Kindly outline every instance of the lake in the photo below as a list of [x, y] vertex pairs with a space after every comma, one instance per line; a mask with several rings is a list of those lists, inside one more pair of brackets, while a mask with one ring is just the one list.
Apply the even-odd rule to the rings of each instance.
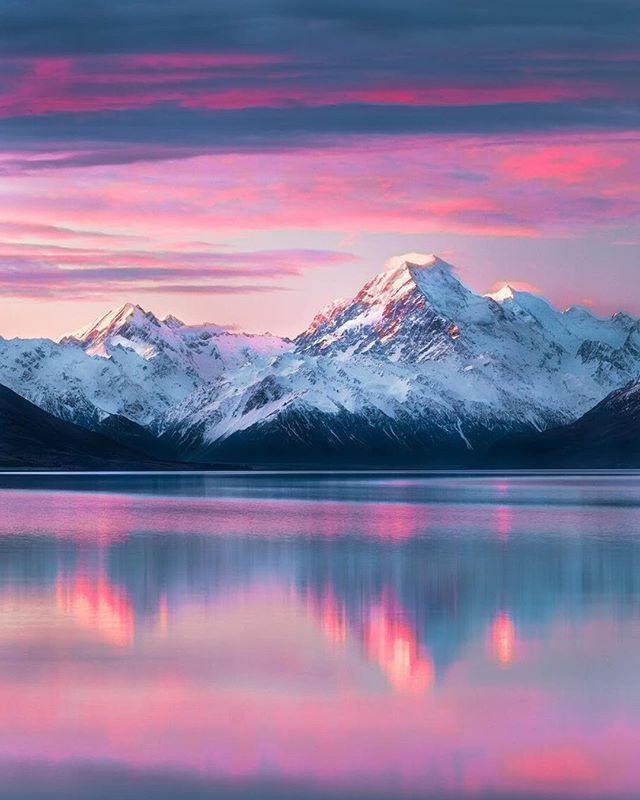
[[334, 800], [341, 798], [637, 798], [640, 785], [640, 477], [635, 474], [335, 474], [238, 473], [161, 475], [0, 475], [0, 798], [128, 798]]

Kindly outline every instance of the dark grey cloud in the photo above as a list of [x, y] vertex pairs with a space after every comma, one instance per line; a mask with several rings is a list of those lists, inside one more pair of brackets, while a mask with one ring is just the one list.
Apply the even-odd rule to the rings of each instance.
[[[403, 35], [422, 36], [430, 33], [481, 32], [519, 30], [525, 37], [558, 31], [578, 36], [592, 34], [605, 42], [609, 36], [632, 42], [640, 24], [640, 4], [633, 0], [541, 0], [534, 2], [450, 0], [310, 0], [148, 0], [113, 0], [109, 3], [96, 0], [6, 0], [0, 6], [0, 49], [5, 53], [153, 52], [157, 50], [232, 49], [239, 47], [270, 46], [276, 50], [314, 41], [318, 33], [325, 31], [339, 37], [373, 38], [380, 41]], [[331, 46], [329, 39], [315, 43], [314, 51]], [[434, 43], [426, 38], [423, 45], [428, 49]]]
[[[510, 0], [265, 0], [52, 0], [4, 0], [0, 8], [0, 149], [56, 154], [71, 147], [76, 152], [65, 161], [5, 164], [4, 169], [33, 169], [64, 163], [83, 165], [181, 157], [204, 152], [262, 150], [329, 144], [339, 138], [380, 134], [518, 134], [525, 131], [637, 130], [640, 104], [640, 1], [631, 0], [539, 0], [530, 3]], [[416, 86], [447, 90], [451, 87], [527, 90], [537, 86], [561, 87], [557, 98], [509, 95], [492, 105], [467, 97], [458, 106], [376, 105], [375, 99], [353, 102], [353, 95], [319, 107], [300, 102], [300, 95]], [[114, 104], [112, 98], [130, 100], [131, 109], [83, 111], [82, 102], [69, 114], [58, 104], [47, 107], [48, 84], [25, 89], [34, 59], [56, 56], [80, 59], [75, 68], [80, 74], [86, 68], [108, 80], [82, 87], [70, 86], [68, 92]], [[232, 70], [203, 69], [196, 75], [168, 76], [166, 84], [145, 80], [145, 67], [130, 65], [131, 81], [113, 57], [147, 53], [223, 53], [273, 56], [281, 61], [267, 65], [239, 65]], [[181, 102], [181, 98], [229, 90], [252, 93], [275, 88], [284, 98], [264, 108], [209, 111]], [[157, 99], [135, 99], [146, 90], [157, 93]]]
[[578, 104], [532, 103], [514, 103], [502, 105], [431, 107], [350, 104], [318, 107], [258, 108], [228, 111], [211, 111], [164, 107], [125, 111], [23, 117], [0, 120], [0, 140], [8, 150], [48, 154], [39, 160], [27, 160], [19, 157], [0, 166], [0, 173], [24, 172], [61, 167], [159, 160], [222, 152], [258, 152], [343, 144], [363, 135], [525, 135], [531, 132], [632, 130], [640, 127], [640, 109], [604, 103]]

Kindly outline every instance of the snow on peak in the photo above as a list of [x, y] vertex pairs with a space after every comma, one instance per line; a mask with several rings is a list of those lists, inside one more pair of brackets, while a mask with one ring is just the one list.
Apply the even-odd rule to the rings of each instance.
[[340, 301], [326, 308], [314, 318], [310, 326], [297, 340], [299, 346], [315, 348], [325, 351], [330, 347], [351, 352], [373, 352], [372, 348], [384, 347], [398, 359], [400, 352], [408, 353], [417, 330], [425, 330], [425, 338], [421, 352], [435, 344], [435, 339], [431, 325], [435, 314], [439, 317], [446, 344], [459, 336], [460, 329], [469, 325], [490, 323], [494, 315], [487, 300], [475, 295], [458, 280], [451, 265], [434, 255], [408, 253], [389, 260], [385, 269], [365, 284], [349, 303]]
[[426, 254], [415, 252], [409, 252], [401, 255], [390, 257], [385, 263], [385, 270], [390, 271], [394, 271], [406, 265], [411, 265], [421, 267], [428, 267], [440, 265], [444, 265], [450, 268], [448, 264], [434, 254]]
[[534, 302], [538, 299], [549, 305], [551, 305], [546, 299], [542, 297], [534, 287], [527, 287], [516, 283], [515, 286], [505, 281], [497, 290], [485, 293], [483, 296], [491, 299], [500, 304], [511, 301], [518, 301], [518, 303], [527, 303], [529, 297]]
[[169, 314], [161, 318], [161, 322], [171, 327], [176, 328], [180, 328], [185, 326], [185, 323], [183, 321], [171, 314]]
[[507, 301], [514, 300], [517, 292], [506, 282], [501, 288], [494, 292], [486, 293], [484, 296], [493, 300], [498, 303], [502, 303]]
[[69, 339], [85, 342], [91, 341], [108, 336], [116, 332], [126, 325], [133, 323], [143, 325], [151, 323], [156, 326], [160, 324], [158, 318], [151, 312], [144, 309], [139, 305], [127, 302], [99, 317], [88, 325], [62, 337], [62, 341]]
[[635, 325], [636, 321], [632, 316], [622, 311], [618, 311], [611, 315], [610, 319], [613, 324], [620, 327], [624, 329], [630, 329]]
[[385, 265], [385, 269], [368, 282], [355, 297], [356, 302], [366, 305], [385, 305], [401, 301], [416, 290], [431, 299], [431, 295], [448, 294], [452, 289], [455, 293], [462, 286], [454, 275], [452, 266], [433, 254], [408, 253], [388, 260]]
[[585, 306], [581, 305], [572, 305], [565, 309], [564, 314], [572, 316], [578, 318], [586, 319], [595, 318], [595, 316], [591, 310]]
[[89, 337], [111, 329], [124, 323], [136, 311], [136, 306], [131, 303], [127, 302], [118, 307], [107, 312], [81, 328], [66, 335], [62, 338], [69, 338], [83, 341]]
[[[61, 343], [71, 341], [80, 342], [88, 354], [108, 357], [109, 351], [107, 344], [131, 346], [130, 342], [136, 340], [147, 341], [150, 337], [149, 331], [158, 329], [163, 325], [153, 313], [145, 310], [140, 306], [127, 302], [116, 308], [111, 310], [88, 325], [62, 338]], [[151, 348], [145, 344], [145, 353], [150, 354]]]

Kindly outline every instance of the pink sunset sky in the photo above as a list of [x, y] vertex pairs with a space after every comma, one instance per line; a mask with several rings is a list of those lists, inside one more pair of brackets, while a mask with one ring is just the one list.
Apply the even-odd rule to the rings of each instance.
[[295, 335], [328, 300], [352, 294], [393, 255], [408, 251], [435, 252], [456, 265], [460, 279], [479, 292], [506, 281], [541, 292], [559, 306], [582, 302], [602, 314], [623, 309], [640, 316], [640, 296], [636, 290], [640, 235], [640, 48], [640, 6], [622, 0], [524, 4], [459, 2], [341, 3], [250, 0], [216, 4], [195, 0], [141, 4], [119, 0], [107, 6], [64, 0], [55, 5], [40, 0], [27, 4], [4, 4], [0, 21], [0, 336], [58, 336], [126, 300], [189, 322], [212, 321], [249, 330]]

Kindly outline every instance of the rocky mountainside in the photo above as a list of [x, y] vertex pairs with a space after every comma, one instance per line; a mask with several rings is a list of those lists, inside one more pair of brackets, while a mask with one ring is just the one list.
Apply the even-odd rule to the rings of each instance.
[[640, 321], [622, 313], [603, 319], [578, 306], [561, 312], [539, 296], [505, 287], [495, 294], [477, 295], [460, 282], [453, 267], [435, 256], [410, 255], [393, 259], [351, 299], [335, 301], [321, 311], [295, 341], [233, 333], [211, 324], [189, 326], [172, 317], [161, 318], [129, 303], [61, 340], [0, 340], [0, 381], [54, 415], [98, 431], [118, 431], [131, 444], [147, 433], [159, 439], [164, 450], [188, 459], [263, 464], [458, 465], [472, 461], [502, 437], [567, 425], [640, 373]]
[[574, 422], [558, 428], [553, 428], [539, 433], [516, 436], [497, 443], [492, 449], [491, 456], [496, 464], [515, 467], [540, 467], [551, 468], [574, 467], [609, 468], [640, 468], [640, 378], [610, 394], [593, 408]]

